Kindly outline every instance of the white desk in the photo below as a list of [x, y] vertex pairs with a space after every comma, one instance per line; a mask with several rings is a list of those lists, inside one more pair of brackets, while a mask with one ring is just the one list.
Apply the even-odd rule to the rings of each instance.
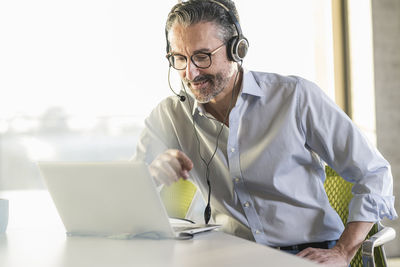
[[250, 266], [254, 267], [261, 266], [294, 266], [298, 267], [307, 266], [318, 266], [294, 256], [260, 245], [219, 232], [207, 233], [198, 236], [194, 239], [181, 241], [173, 240], [114, 240], [99, 238], [77, 237], [66, 237], [64, 233], [59, 231], [48, 231], [44, 230], [38, 231], [24, 231], [12, 231], [0, 236], [0, 266], [9, 267], [86, 267], [93, 266], [97, 267], [108, 266], [116, 267], [125, 266], [142, 266], [183, 267], [228, 266], [232, 267], [239, 266]]
[[[29, 216], [24, 222], [18, 221], [17, 215], [22, 213], [22, 203], [18, 204], [18, 198], [13, 194], [6, 195], [10, 200], [10, 227], [6, 234], [0, 235], [0, 266], [5, 267], [88, 267], [93, 266], [97, 267], [110, 266], [114, 267], [127, 266], [140, 266], [185, 267], [242, 266], [294, 266], [298, 267], [307, 266], [317, 266], [310, 262], [277, 250], [245, 240], [219, 232], [204, 233], [191, 240], [151, 240], [145, 239], [123, 240], [116, 240], [101, 238], [79, 237], [67, 237], [62, 226], [58, 222], [58, 217], [50, 217], [57, 223], [42, 221], [43, 203], [48, 203], [47, 192], [38, 193], [28, 192], [29, 201], [22, 201]], [[13, 214], [13, 208], [18, 210]], [[30, 205], [36, 206], [35, 210]]]

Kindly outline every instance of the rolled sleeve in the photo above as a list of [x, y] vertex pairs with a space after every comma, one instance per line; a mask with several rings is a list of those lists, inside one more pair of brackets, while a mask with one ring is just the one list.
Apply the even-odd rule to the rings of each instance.
[[363, 221], [376, 222], [381, 220], [385, 217], [391, 220], [395, 220], [398, 216], [394, 208], [394, 196], [383, 196], [375, 194], [355, 194], [349, 205], [349, 213], [348, 222], [357, 221]]

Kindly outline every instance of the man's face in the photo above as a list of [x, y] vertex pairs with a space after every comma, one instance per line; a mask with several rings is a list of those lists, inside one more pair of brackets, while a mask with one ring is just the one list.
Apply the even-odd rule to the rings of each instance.
[[224, 45], [221, 49], [211, 56], [212, 63], [210, 67], [206, 69], [202, 69], [197, 67], [191, 62], [190, 57], [199, 52], [211, 52], [224, 43], [218, 37], [218, 28], [214, 23], [208, 22], [202, 22], [186, 27], [175, 23], [169, 32], [169, 36], [171, 51], [174, 53], [186, 56], [187, 60], [187, 65], [185, 69], [178, 71], [182, 80], [191, 91], [199, 103], [207, 103], [214, 98], [227, 87], [232, 86], [230, 83], [232, 79], [235, 70], [233, 62], [229, 61], [226, 52], [226, 48]]

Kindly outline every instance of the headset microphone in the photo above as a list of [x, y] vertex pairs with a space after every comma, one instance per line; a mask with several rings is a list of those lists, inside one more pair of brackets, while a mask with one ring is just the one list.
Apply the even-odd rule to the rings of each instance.
[[184, 95], [180, 95], [175, 92], [172, 88], [170, 81], [170, 75], [171, 65], [169, 66], [168, 75], [168, 84], [171, 91], [178, 97], [179, 97], [180, 101], [183, 102], [187, 99], [186, 98]]
[[182, 95], [177, 95], [180, 99], [181, 102], [184, 102], [186, 99], [186, 97]]

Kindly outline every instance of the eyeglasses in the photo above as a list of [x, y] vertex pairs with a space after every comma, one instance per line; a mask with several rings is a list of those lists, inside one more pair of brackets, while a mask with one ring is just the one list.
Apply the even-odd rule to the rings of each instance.
[[[207, 53], [205, 52], [200, 52], [193, 54], [190, 58], [190, 59], [196, 67], [203, 69], [209, 68], [211, 66], [212, 62], [211, 56], [219, 51], [225, 44], [224, 42], [223, 44], [218, 47], [212, 51]], [[171, 66], [177, 70], [182, 70], [186, 68], [187, 66], [187, 57], [179, 54], [175, 54], [174, 52], [169, 52], [166, 56]]]

